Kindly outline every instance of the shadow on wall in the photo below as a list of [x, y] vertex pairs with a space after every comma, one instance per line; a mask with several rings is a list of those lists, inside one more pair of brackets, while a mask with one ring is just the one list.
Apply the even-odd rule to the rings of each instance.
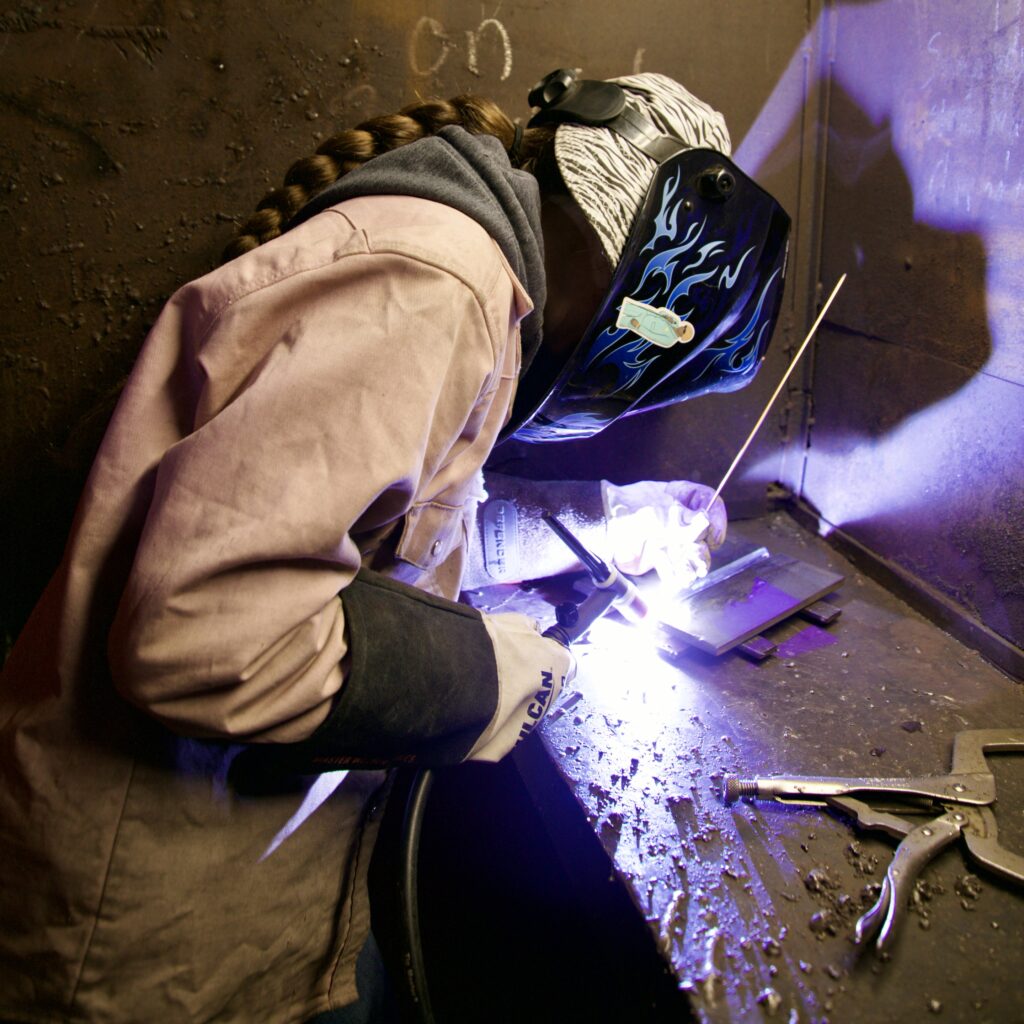
[[849, 260], [852, 282], [818, 348], [813, 389], [815, 424], [811, 433], [804, 492], [827, 520], [957, 602], [973, 616], [1019, 646], [1024, 644], [1024, 493], [1014, 454], [1020, 452], [1021, 389], [992, 372], [996, 355], [1006, 365], [1007, 337], [997, 354], [989, 325], [993, 255], [980, 232], [942, 230], [915, 217], [914, 196], [902, 163], [894, 151], [888, 122], [876, 130], [844, 93], [834, 105], [829, 144], [829, 178], [825, 230], [826, 259], [836, 269]]
[[914, 192], [893, 146], [889, 122], [875, 127], [847, 94], [833, 96], [833, 128], [829, 134], [828, 205], [825, 216], [825, 248], [836, 271], [848, 266], [851, 282], [818, 344], [812, 393], [814, 408], [804, 495], [819, 508], [826, 520], [933, 585], [1008, 637], [1021, 628], [992, 610], [993, 601], [977, 602], [978, 590], [992, 587], [1005, 598], [1020, 590], [1024, 577], [998, 557], [985, 559], [985, 549], [1004, 550], [1006, 537], [992, 536], [995, 546], [977, 543], [986, 530], [1002, 533], [1013, 519], [1007, 494], [986, 512], [1005, 521], [986, 527], [972, 511], [965, 477], [999, 478], [1003, 447], [998, 437], [985, 437], [1001, 420], [969, 399], [972, 381], [991, 359], [992, 345], [987, 323], [985, 243], [976, 233], [944, 231], [914, 219]]
[[[823, 261], [836, 274], [846, 271], [850, 276], [827, 321], [831, 334], [862, 341], [862, 354], [842, 383], [843, 418], [829, 433], [853, 446], [865, 438], [877, 440], [955, 392], [990, 361], [992, 346], [987, 321], [986, 281], [987, 263], [985, 242], [977, 233], [937, 228], [915, 217], [915, 194], [905, 166], [895, 151], [890, 121], [875, 125], [847, 92], [835, 87], [831, 101], [825, 210], [823, 217]], [[814, 382], [815, 391], [827, 375], [832, 339], [818, 345], [818, 369]], [[885, 349], [904, 367], [896, 373]], [[815, 434], [825, 433], [820, 421]]]
[[922, 5], [906, 0], [830, 4], [809, 31], [739, 149], [736, 158], [749, 172], [767, 174], [795, 158], [793, 138], [803, 127], [808, 80], [824, 91], [828, 133], [821, 220], [822, 250], [818, 277], [826, 286], [846, 270], [850, 276], [816, 344], [810, 441], [805, 457], [801, 494], [825, 517], [878, 555], [959, 604], [965, 611], [1018, 646], [1024, 646], [1024, 478], [1019, 469], [1022, 447], [1019, 424], [1024, 413], [1024, 353], [1019, 295], [1024, 291], [1024, 184], [1019, 113], [1024, 96], [1021, 67], [1022, 2], [980, 3], [970, 13], [951, 5]]

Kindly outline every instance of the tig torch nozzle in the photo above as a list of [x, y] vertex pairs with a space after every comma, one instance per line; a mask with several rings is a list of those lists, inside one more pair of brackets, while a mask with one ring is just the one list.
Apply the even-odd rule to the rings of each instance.
[[594, 578], [595, 586], [602, 589], [612, 589], [616, 595], [612, 603], [625, 618], [632, 622], [638, 622], [645, 618], [649, 610], [649, 606], [634, 583], [625, 576], [616, 568], [612, 567], [607, 577], [602, 581]]
[[596, 589], [579, 607], [576, 620], [571, 623], [562, 620], [544, 633], [567, 646], [582, 636], [593, 623], [611, 606], [615, 606], [628, 621], [638, 622], [648, 614], [648, 606], [634, 583], [613, 566], [609, 566], [585, 547], [554, 515], [546, 514], [542, 517], [548, 525], [578, 557], [589, 573]]

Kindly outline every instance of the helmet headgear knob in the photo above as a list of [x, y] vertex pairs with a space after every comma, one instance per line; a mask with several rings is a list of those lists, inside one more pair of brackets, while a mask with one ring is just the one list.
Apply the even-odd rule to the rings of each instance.
[[546, 109], [558, 102], [573, 83], [576, 77], [574, 72], [568, 69], [559, 69], [550, 73], [533, 87], [529, 94], [528, 101], [531, 107]]
[[736, 187], [736, 181], [734, 176], [729, 170], [722, 166], [716, 166], [709, 169], [700, 175], [698, 182], [698, 190], [703, 197], [715, 200], [724, 201], [732, 195]]
[[537, 83], [529, 93], [528, 101], [531, 107], [539, 108], [527, 126], [532, 127], [540, 124], [568, 122], [592, 126], [611, 126], [626, 107], [626, 93], [620, 86], [612, 82], [580, 80], [573, 69], [558, 69]]

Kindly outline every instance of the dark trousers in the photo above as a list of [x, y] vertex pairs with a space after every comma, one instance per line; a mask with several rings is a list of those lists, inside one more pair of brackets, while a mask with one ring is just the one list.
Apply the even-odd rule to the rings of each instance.
[[397, 1006], [380, 950], [371, 932], [357, 960], [356, 969], [356, 982], [360, 996], [357, 1001], [342, 1008], [323, 1012], [310, 1019], [306, 1024], [397, 1024], [399, 1019]]

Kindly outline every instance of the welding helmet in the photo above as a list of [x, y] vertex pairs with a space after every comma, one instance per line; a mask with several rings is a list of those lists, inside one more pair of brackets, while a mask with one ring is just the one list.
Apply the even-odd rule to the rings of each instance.
[[568, 361], [545, 379], [525, 377], [507, 431], [513, 439], [534, 442], [590, 437], [620, 417], [711, 393], [737, 390], [752, 381], [762, 361], [778, 316], [784, 285], [790, 219], [778, 203], [729, 160], [730, 144], [723, 117], [668, 77], [646, 73], [607, 81], [582, 80], [570, 69], [549, 73], [529, 94], [530, 106], [539, 108], [529, 125], [556, 123], [555, 160], [566, 187], [596, 233], [613, 269], [610, 288]]

